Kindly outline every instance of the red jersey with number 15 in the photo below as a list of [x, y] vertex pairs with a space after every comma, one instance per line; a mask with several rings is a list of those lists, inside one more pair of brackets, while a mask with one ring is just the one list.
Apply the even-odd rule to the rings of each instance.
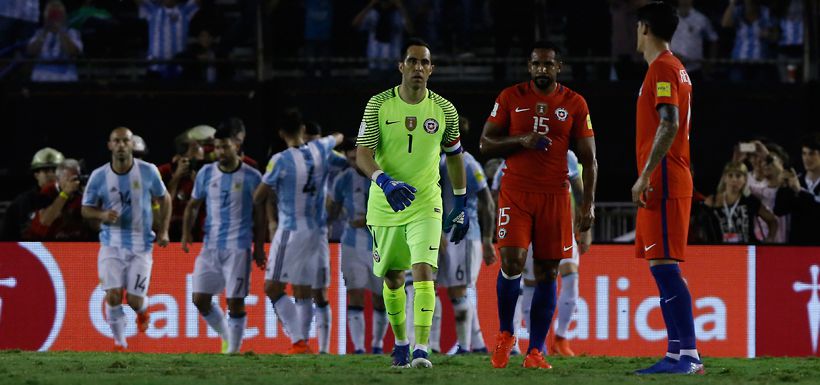
[[517, 84], [503, 90], [497, 98], [493, 109], [487, 121], [506, 128], [510, 136], [522, 135], [533, 131], [545, 134], [552, 142], [548, 151], [527, 149], [520, 150], [506, 157], [506, 168], [501, 181], [502, 188], [520, 191], [549, 193], [568, 192], [568, 171], [566, 159], [570, 137], [578, 138], [594, 136], [587, 104], [582, 96], [559, 83], [550, 95], [537, 94], [531, 81]]
[[691, 197], [693, 193], [693, 184], [690, 169], [690, 154], [689, 143], [692, 84], [683, 64], [668, 50], [661, 54], [650, 64], [638, 97], [637, 108], [636, 148], [638, 172], [640, 174], [649, 158], [661, 116], [656, 108], [661, 104], [668, 104], [676, 106], [679, 112], [679, 128], [670, 149], [650, 177], [650, 185], [653, 191], [661, 194], [655, 195], [664, 198], [682, 198]]

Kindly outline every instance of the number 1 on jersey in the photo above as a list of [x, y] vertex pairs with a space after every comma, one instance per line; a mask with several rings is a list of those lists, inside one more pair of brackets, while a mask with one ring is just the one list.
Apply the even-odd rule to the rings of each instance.
[[413, 138], [412, 134], [408, 133], [408, 153], [412, 153], [412, 148]]

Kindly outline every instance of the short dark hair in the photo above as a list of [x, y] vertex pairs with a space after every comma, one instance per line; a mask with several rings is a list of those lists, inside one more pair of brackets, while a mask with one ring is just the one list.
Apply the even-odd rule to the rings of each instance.
[[679, 18], [676, 9], [667, 3], [659, 1], [653, 1], [637, 9], [637, 20], [647, 25], [655, 36], [667, 42], [671, 41], [679, 22]]
[[421, 46], [426, 47], [430, 51], [430, 46], [423, 40], [414, 36], [413, 38], [409, 38], [406, 42], [403, 47], [402, 54], [400, 61], [402, 61], [406, 58], [408, 49], [412, 46]]
[[[233, 138], [234, 137], [241, 133], [245, 133], [246, 129], [243, 121], [241, 118], [232, 116], [227, 118], [220, 122], [217, 128], [217, 133], [221, 130], [228, 130]], [[219, 138], [217, 135], [215, 138]]]
[[298, 135], [300, 130], [303, 125], [302, 115], [298, 108], [293, 107], [285, 110], [280, 120], [279, 129], [281, 131], [288, 135], [293, 136]]
[[305, 122], [305, 134], [313, 136], [322, 135], [322, 129], [318, 122], [312, 121], [307, 121], [309, 122]]
[[528, 55], [537, 49], [551, 50], [555, 52], [557, 58], [561, 53], [560, 48], [554, 43], [550, 41], [544, 40], [540, 40], [533, 43], [530, 51], [529, 51]]
[[345, 137], [345, 138], [342, 142], [337, 148], [338, 150], [343, 152], [352, 151], [356, 149], [356, 137]]
[[220, 140], [227, 139], [231, 139], [235, 138], [235, 134], [233, 130], [229, 127], [222, 126], [218, 127], [214, 134], [214, 139], [218, 139]]
[[788, 168], [790, 165], [790, 158], [788, 154], [783, 147], [778, 144], [774, 143], [766, 143], [765, 145], [768, 151], [773, 154], [780, 158], [784, 168]]
[[820, 151], [820, 132], [816, 132], [805, 135], [801, 140], [801, 147], [809, 148], [811, 150], [815, 150]]

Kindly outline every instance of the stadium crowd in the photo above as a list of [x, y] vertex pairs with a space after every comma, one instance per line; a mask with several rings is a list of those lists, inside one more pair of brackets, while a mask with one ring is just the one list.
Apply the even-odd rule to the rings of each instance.
[[[14, 71], [14, 62], [0, 72], [4, 77], [13, 72], [36, 81], [77, 81], [78, 75], [74, 58], [146, 59], [145, 76], [150, 79], [171, 79], [200, 82], [231, 80], [237, 76], [232, 60], [253, 55], [257, 12], [262, 12], [259, 36], [265, 41], [264, 55], [281, 67], [294, 68], [311, 77], [330, 74], [330, 57], [367, 58], [370, 76], [382, 78], [408, 36], [418, 36], [430, 42], [439, 55], [462, 59], [505, 58], [530, 45], [536, 36], [564, 42], [569, 58], [581, 61], [572, 68], [573, 79], [612, 80], [638, 79], [642, 73], [640, 57], [634, 52], [636, 11], [647, 0], [619, 0], [565, 1], [519, 0], [514, 8], [498, 0], [360, 0], [336, 2], [330, 0], [232, 1], [198, 0], [137, 0], [121, 2], [91, 0], [7, 0], [0, 7], [0, 58], [23, 57], [38, 59], [31, 70]], [[738, 0], [716, 1], [676, 0], [681, 24], [671, 43], [693, 78], [794, 82], [801, 78], [805, 9], [799, 0]], [[732, 59], [729, 67], [716, 67], [710, 59]], [[504, 64], [497, 64], [493, 75], [499, 80], [505, 74]], [[598, 63], [584, 58], [609, 59]]]

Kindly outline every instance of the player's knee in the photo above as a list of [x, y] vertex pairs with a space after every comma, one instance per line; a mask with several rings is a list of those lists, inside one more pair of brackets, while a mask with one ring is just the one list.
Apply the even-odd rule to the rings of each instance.
[[452, 287], [448, 288], [448, 296], [451, 298], [458, 298], [466, 296], [467, 289], [466, 286], [454, 286], [456, 287]]
[[244, 298], [232, 298], [227, 300], [229, 313], [233, 316], [241, 316], [245, 314], [245, 305]]
[[142, 297], [131, 295], [127, 295], [127, 296], [126, 300], [129, 306], [136, 311], [139, 311], [139, 309], [142, 309], [145, 299]]
[[277, 282], [271, 281], [265, 281], [264, 288], [265, 293], [270, 299], [274, 301], [278, 300], [281, 295], [284, 294], [284, 285]]
[[522, 274], [524, 263], [520, 261], [516, 258], [507, 258], [502, 260], [502, 269], [505, 274], [509, 276]]
[[385, 275], [384, 280], [385, 284], [389, 289], [394, 290], [401, 288], [404, 284], [405, 280], [405, 275], [403, 271], [390, 271]]
[[211, 297], [200, 293], [194, 293], [192, 296], [192, 301], [195, 306], [200, 313], [204, 315], [209, 314], [211, 310]]
[[111, 289], [107, 291], [106, 292], [106, 299], [107, 303], [111, 306], [116, 306], [121, 304], [122, 302], [122, 289]]

